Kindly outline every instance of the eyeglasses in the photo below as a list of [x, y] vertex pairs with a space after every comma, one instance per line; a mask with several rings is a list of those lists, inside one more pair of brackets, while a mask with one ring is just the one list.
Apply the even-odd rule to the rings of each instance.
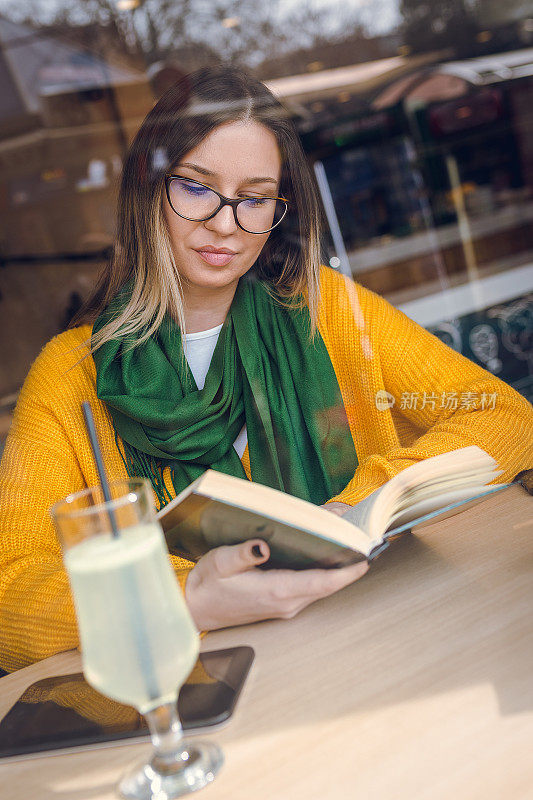
[[230, 199], [200, 182], [170, 174], [165, 176], [165, 185], [167, 198], [172, 209], [177, 215], [187, 220], [199, 222], [211, 219], [226, 205], [231, 206], [236, 224], [246, 232], [256, 234], [266, 233], [274, 229], [284, 218], [288, 209], [288, 201], [280, 197], [246, 197], [239, 199]]

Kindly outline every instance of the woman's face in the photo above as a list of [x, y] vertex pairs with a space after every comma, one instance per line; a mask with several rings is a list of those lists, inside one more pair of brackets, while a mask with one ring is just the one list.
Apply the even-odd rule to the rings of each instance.
[[[200, 182], [216, 190], [228, 198], [278, 196], [281, 173], [281, 158], [275, 137], [272, 132], [256, 121], [225, 123], [216, 128], [196, 147], [188, 152], [172, 169], [172, 173]], [[164, 196], [164, 213], [171, 239], [177, 267], [183, 282], [184, 291], [228, 289], [235, 288], [240, 277], [246, 273], [255, 262], [269, 235], [248, 233], [237, 226], [231, 207], [225, 206], [210, 220], [198, 222], [183, 219], [174, 212]], [[231, 251], [233, 255], [202, 252], [204, 248], [223, 248]]]

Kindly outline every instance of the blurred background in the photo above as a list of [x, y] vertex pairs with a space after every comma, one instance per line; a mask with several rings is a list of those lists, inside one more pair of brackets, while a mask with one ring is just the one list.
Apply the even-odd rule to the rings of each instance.
[[4, 0], [0, 0], [0, 445], [7, 432], [16, 397], [30, 365], [44, 343], [65, 328], [92, 287], [114, 240], [116, 194], [125, 150], [143, 118], [161, 94], [183, 74], [204, 65], [227, 63], [244, 66], [263, 79], [289, 108], [317, 178], [328, 223], [324, 238], [324, 259], [384, 297], [443, 340], [533, 400], [533, 0], [271, 0]]

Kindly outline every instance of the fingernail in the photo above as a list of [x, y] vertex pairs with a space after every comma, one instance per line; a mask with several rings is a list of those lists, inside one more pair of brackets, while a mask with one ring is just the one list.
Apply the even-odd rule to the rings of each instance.
[[260, 546], [255, 544], [252, 548], [252, 552], [255, 557], [258, 558], [262, 558], [263, 554]]

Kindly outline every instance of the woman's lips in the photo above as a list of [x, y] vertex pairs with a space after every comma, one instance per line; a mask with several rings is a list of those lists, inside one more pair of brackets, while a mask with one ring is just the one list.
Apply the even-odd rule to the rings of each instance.
[[198, 250], [196, 251], [205, 262], [211, 265], [218, 266], [225, 266], [233, 259], [236, 253], [219, 252], [214, 252], [207, 250]]

